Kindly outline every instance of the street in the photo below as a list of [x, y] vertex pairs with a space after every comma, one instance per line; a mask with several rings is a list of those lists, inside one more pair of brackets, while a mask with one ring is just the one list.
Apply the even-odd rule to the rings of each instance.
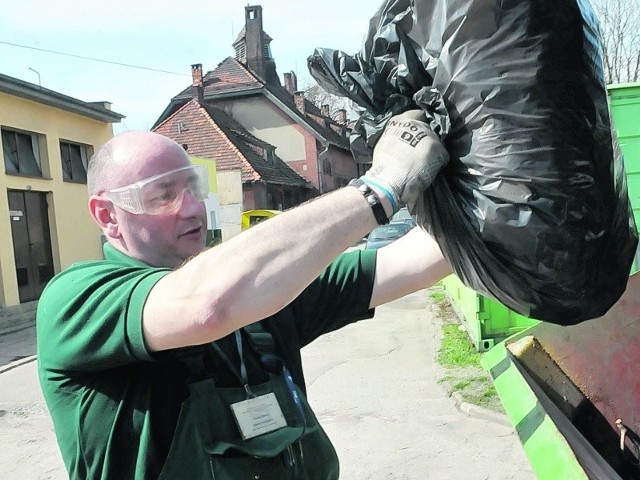
[[[505, 417], [466, 414], [459, 409], [438, 380], [444, 374], [435, 359], [440, 339], [440, 321], [431, 306], [427, 291], [422, 291], [379, 308], [374, 319], [362, 322], [325, 336], [303, 351], [310, 401], [321, 423], [334, 443], [341, 461], [341, 479], [348, 480], [531, 480], [535, 478], [517, 437]], [[4, 480], [60, 480], [66, 478], [50, 421], [39, 390], [35, 362], [29, 362], [0, 374], [0, 469]]]

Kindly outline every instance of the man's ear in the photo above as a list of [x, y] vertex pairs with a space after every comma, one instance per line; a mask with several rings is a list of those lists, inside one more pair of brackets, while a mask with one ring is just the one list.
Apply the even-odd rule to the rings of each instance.
[[89, 206], [90, 215], [106, 236], [114, 238], [118, 238], [120, 236], [119, 231], [119, 225], [115, 210], [112, 203], [104, 197], [96, 195], [92, 195], [89, 199], [88, 208]]

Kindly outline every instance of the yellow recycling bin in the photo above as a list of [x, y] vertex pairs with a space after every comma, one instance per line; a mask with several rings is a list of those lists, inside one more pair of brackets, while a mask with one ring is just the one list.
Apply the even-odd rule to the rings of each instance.
[[273, 217], [283, 212], [276, 210], [262, 210], [258, 209], [256, 210], [250, 210], [246, 211], [241, 214], [241, 218], [242, 222], [241, 227], [243, 231], [256, 224], [264, 220]]

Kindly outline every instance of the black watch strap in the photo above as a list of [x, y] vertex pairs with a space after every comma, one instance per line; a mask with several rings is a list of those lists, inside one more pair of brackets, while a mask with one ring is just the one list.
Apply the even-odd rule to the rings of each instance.
[[349, 186], [355, 186], [366, 199], [379, 225], [384, 225], [389, 223], [389, 219], [382, 204], [381, 203], [379, 198], [367, 183], [358, 178], [350, 181]]

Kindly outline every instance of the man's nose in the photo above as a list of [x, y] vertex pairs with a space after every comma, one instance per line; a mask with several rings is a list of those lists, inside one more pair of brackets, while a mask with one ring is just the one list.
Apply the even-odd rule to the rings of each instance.
[[180, 210], [181, 213], [186, 216], [190, 216], [195, 214], [200, 213], [204, 205], [202, 201], [199, 201], [189, 189], [185, 189], [183, 196], [182, 203]]

